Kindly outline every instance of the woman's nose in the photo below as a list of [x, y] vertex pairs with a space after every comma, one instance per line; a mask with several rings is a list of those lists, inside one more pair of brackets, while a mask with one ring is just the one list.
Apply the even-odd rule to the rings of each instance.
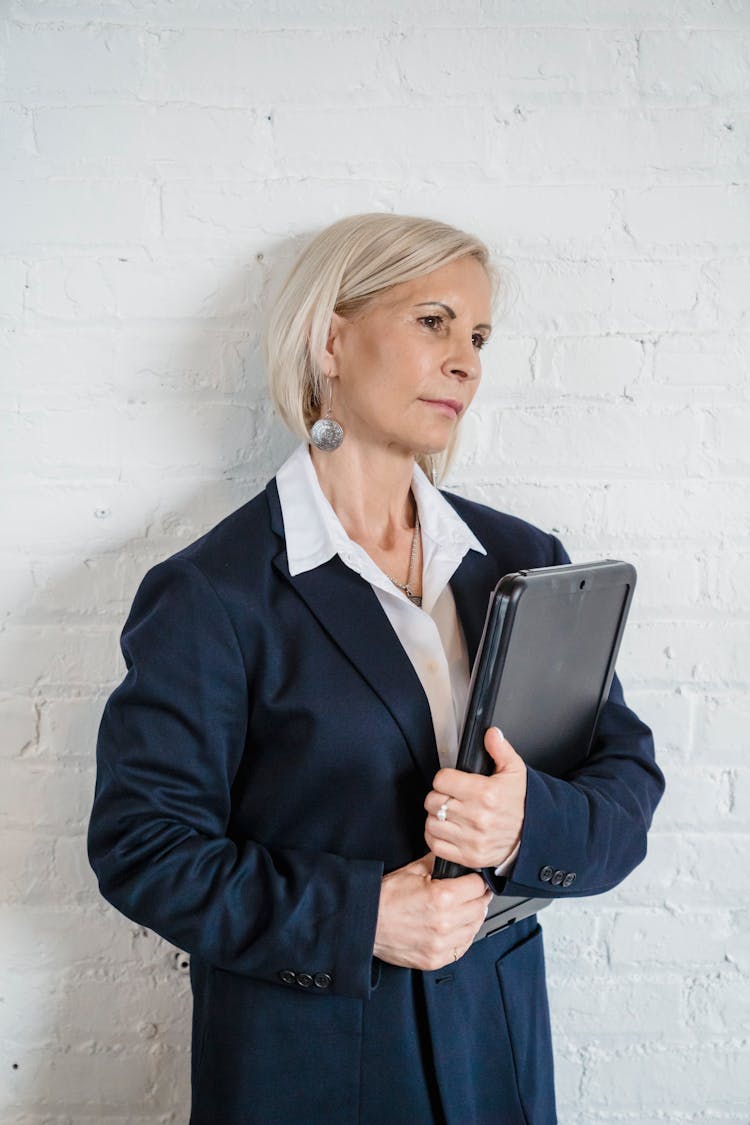
[[468, 347], [458, 347], [452, 350], [451, 354], [447, 357], [443, 367], [445, 373], [461, 380], [475, 379], [479, 377], [481, 370], [480, 357], [477, 351], [471, 343]]

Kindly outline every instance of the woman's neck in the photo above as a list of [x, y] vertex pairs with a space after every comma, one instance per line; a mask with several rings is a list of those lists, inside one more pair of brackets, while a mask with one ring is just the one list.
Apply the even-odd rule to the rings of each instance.
[[321, 488], [337, 515], [349, 537], [366, 547], [370, 545], [385, 550], [392, 548], [397, 540], [414, 527], [415, 509], [411, 493], [414, 460], [413, 456], [380, 449], [367, 449], [345, 439], [343, 445], [334, 452], [322, 452], [311, 446], [311, 455]]

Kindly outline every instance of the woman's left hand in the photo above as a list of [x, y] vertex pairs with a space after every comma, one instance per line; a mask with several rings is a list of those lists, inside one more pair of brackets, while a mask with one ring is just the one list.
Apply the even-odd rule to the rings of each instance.
[[[509, 856], [519, 842], [524, 818], [527, 777], [526, 765], [498, 729], [493, 727], [486, 732], [484, 742], [485, 748], [495, 762], [495, 772], [489, 776], [468, 773], [450, 768], [440, 769], [433, 780], [433, 788], [426, 798], [424, 806], [428, 813], [424, 838], [429, 848], [435, 855], [473, 869], [498, 866]], [[445, 819], [439, 819], [437, 813], [445, 805]]]

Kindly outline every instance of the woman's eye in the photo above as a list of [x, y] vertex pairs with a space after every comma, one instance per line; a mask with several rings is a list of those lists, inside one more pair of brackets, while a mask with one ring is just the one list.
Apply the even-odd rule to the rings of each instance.
[[439, 327], [442, 323], [442, 316], [435, 314], [431, 314], [419, 318], [419, 322], [426, 327], [431, 329]]
[[477, 350], [481, 350], [487, 342], [487, 340], [484, 336], [479, 333], [474, 333], [472, 337], [472, 344]]

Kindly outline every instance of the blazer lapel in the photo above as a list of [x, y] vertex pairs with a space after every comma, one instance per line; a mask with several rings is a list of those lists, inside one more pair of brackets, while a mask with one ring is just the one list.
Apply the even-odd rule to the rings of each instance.
[[293, 576], [289, 572], [278, 491], [273, 479], [266, 488], [271, 515], [271, 526], [281, 541], [280, 550], [273, 561], [274, 567], [296, 591], [333, 641], [369, 684], [392, 715], [402, 732], [414, 760], [429, 783], [439, 767], [433, 724], [428, 702], [417, 674], [370, 585], [336, 557], [309, 571]]
[[451, 587], [467, 645], [470, 670], [473, 666], [482, 636], [490, 596], [501, 575], [496, 558], [488, 554], [484, 555], [471, 549], [466, 555], [450, 580]]

